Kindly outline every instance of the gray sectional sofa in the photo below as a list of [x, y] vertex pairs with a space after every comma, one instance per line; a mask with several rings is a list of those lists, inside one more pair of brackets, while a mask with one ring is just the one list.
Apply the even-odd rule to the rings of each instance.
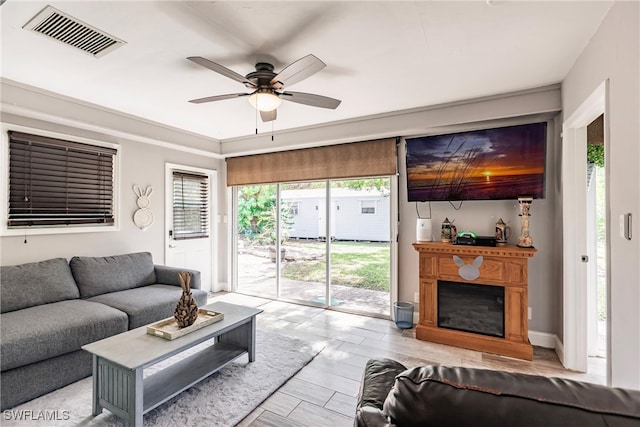
[[82, 345], [172, 316], [182, 291], [177, 276], [178, 271], [190, 271], [192, 292], [199, 306], [206, 306], [207, 292], [200, 290], [200, 272], [153, 264], [151, 253], [143, 252], [105, 257], [74, 257], [68, 262], [63, 258], [12, 266], [0, 266], [0, 390], [1, 410], [7, 409], [91, 375], [92, 366], [91, 355], [81, 349]]

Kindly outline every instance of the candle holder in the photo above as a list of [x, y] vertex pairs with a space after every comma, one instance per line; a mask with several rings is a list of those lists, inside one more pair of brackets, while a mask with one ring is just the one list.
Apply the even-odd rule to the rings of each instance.
[[530, 210], [533, 199], [532, 197], [519, 197], [518, 200], [520, 210], [521, 224], [521, 233], [519, 237], [519, 241], [517, 246], [525, 248], [533, 248], [533, 241], [529, 233], [529, 224]]

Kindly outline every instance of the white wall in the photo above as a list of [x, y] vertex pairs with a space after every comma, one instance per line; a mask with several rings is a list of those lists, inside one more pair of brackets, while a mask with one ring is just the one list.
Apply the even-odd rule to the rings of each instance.
[[[70, 258], [75, 255], [88, 256], [102, 256], [141, 251], [151, 252], [156, 263], [164, 263], [164, 251], [165, 163], [169, 162], [211, 169], [220, 169], [222, 160], [198, 154], [192, 154], [111, 135], [9, 114], [2, 114], [2, 126], [9, 129], [19, 125], [23, 129], [36, 133], [40, 131], [54, 132], [62, 136], [67, 135], [120, 144], [120, 173], [118, 185], [120, 210], [119, 231], [88, 233], [37, 235], [28, 235], [26, 245], [24, 236], [4, 236], [0, 238], [0, 265], [10, 265], [59, 257]], [[151, 185], [154, 191], [150, 199], [150, 208], [154, 215], [154, 224], [144, 231], [136, 227], [132, 220], [133, 214], [137, 208], [135, 195], [131, 189], [134, 184], [144, 187]], [[218, 277], [226, 281], [226, 256], [221, 259], [219, 267]], [[219, 226], [219, 234], [226, 240], [226, 229]], [[218, 251], [226, 255], [226, 246], [222, 246]], [[218, 198], [223, 200], [223, 207], [225, 193]]]
[[[611, 291], [609, 320], [611, 327], [611, 382], [613, 386], [640, 388], [640, 243], [640, 234], [638, 226], [640, 222], [640, 161], [640, 72], [639, 59], [640, 45], [639, 28], [640, 2], [615, 2], [607, 16], [562, 83], [563, 117], [569, 117], [603, 81], [609, 79], [609, 92], [608, 103], [609, 143], [607, 155], [609, 208], [611, 223], [608, 231], [611, 237]], [[634, 219], [633, 240], [629, 241], [621, 237], [619, 230], [619, 215], [632, 212]]]

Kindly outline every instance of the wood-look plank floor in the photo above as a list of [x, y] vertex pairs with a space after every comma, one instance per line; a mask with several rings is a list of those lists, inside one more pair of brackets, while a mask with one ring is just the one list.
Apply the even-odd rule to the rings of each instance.
[[238, 427], [293, 427], [352, 426], [357, 396], [364, 365], [372, 357], [388, 357], [399, 361], [409, 368], [426, 364], [437, 364], [483, 368], [569, 378], [604, 384], [604, 362], [594, 360], [590, 374], [572, 372], [563, 368], [553, 350], [535, 347], [532, 362], [433, 343], [415, 340], [415, 329], [401, 330], [391, 321], [276, 301], [238, 294], [225, 292], [214, 294], [208, 302], [221, 301], [262, 308], [264, 312], [258, 316], [258, 327], [302, 340], [321, 350], [314, 359], [242, 421]]

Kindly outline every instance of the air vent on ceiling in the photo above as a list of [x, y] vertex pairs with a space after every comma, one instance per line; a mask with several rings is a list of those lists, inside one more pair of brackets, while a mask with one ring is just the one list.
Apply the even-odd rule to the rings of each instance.
[[50, 6], [47, 6], [27, 23], [23, 28], [29, 30], [45, 35], [63, 43], [81, 50], [95, 57], [100, 57], [110, 52], [126, 43], [75, 18]]

